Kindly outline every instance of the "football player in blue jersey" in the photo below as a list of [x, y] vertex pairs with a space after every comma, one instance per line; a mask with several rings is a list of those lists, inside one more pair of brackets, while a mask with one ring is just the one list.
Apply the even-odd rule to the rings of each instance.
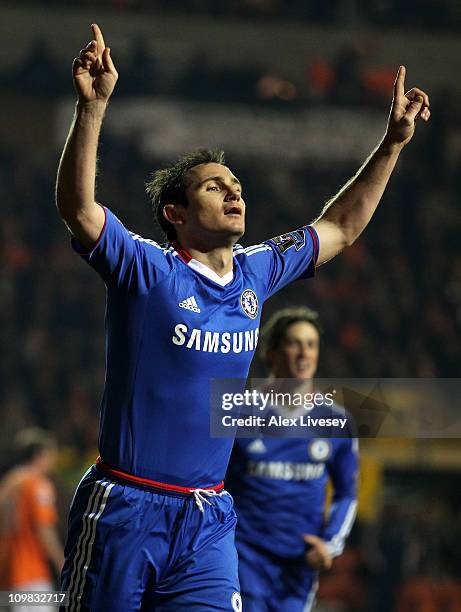
[[[341, 553], [355, 517], [358, 464], [357, 440], [347, 436], [339, 438], [318, 437], [318, 428], [310, 437], [307, 433], [296, 439], [291, 436], [247, 438], [236, 439], [226, 480], [227, 486], [233, 497], [238, 519], [236, 537], [242, 598], [245, 612], [306, 612], [312, 609], [316, 591], [318, 571], [331, 568], [332, 559]], [[293, 394], [312, 394], [314, 390], [313, 378], [317, 369], [321, 331], [317, 313], [307, 308], [288, 308], [275, 313], [262, 332], [263, 350], [273, 379], [295, 379], [290, 385], [285, 384], [284, 391]], [[332, 481], [334, 493], [332, 505], [328, 520], [324, 522], [327, 479]], [[291, 416], [307, 411], [302, 408], [287, 408]], [[321, 409], [315, 406], [309, 411], [312, 417], [320, 415]]]
[[231, 496], [222, 489], [233, 440], [209, 437], [210, 378], [246, 378], [256, 346], [262, 303], [291, 281], [312, 276], [316, 268], [353, 242], [366, 226], [378, 204], [402, 148], [411, 140], [417, 118], [429, 120], [429, 100], [425, 93], [415, 88], [404, 94], [404, 67], [399, 68], [390, 118], [383, 139], [355, 177], [325, 207], [316, 222], [246, 249], [236, 244], [244, 232], [245, 208], [241, 184], [219, 152], [201, 151], [182, 157], [175, 165], [155, 173], [148, 187], [156, 214], [170, 242], [164, 246], [128, 231], [117, 217], [95, 199], [97, 147], [102, 123], [118, 74], [99, 26], [92, 24], [93, 38], [73, 62], [73, 80], [77, 95], [75, 114], [59, 165], [56, 194], [58, 211], [72, 234], [73, 247], [101, 277], [107, 288], [106, 331], [106, 377], [100, 417], [99, 458], [81, 480], [71, 506], [61, 588], [69, 591], [70, 609], [124, 611], [143, 609], [168, 610], [241, 610], [234, 534], [236, 520]]

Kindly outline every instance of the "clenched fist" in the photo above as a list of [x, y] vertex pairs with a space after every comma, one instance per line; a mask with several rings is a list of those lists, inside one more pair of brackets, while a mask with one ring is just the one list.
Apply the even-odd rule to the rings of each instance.
[[314, 570], [321, 571], [329, 570], [332, 565], [332, 559], [324, 541], [320, 537], [306, 533], [303, 537], [304, 541], [310, 546], [305, 555], [305, 558], [309, 566]]

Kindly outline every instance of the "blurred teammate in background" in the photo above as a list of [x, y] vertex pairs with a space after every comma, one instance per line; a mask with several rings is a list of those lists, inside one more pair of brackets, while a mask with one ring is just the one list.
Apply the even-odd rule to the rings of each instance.
[[210, 378], [246, 377], [257, 342], [262, 303], [291, 281], [312, 276], [315, 266], [329, 260], [357, 238], [369, 221], [381, 197], [402, 148], [412, 137], [417, 116], [429, 120], [428, 97], [416, 88], [404, 95], [404, 68], [399, 69], [390, 119], [384, 138], [356, 176], [326, 206], [316, 222], [246, 249], [236, 244], [245, 230], [245, 208], [240, 181], [224, 163], [223, 152], [203, 151], [183, 156], [174, 166], [156, 172], [148, 186], [156, 217], [171, 244], [163, 247], [128, 231], [110, 210], [94, 201], [98, 136], [118, 75], [98, 25], [92, 25], [94, 38], [73, 62], [73, 76], [79, 101], [58, 171], [57, 198], [58, 211], [73, 235], [73, 246], [103, 279], [107, 287], [107, 369], [99, 441], [101, 457], [82, 479], [71, 507], [62, 588], [70, 593], [70, 608], [125, 611], [141, 608], [160, 610], [241, 610], [234, 533], [236, 520], [231, 496], [223, 492], [223, 480], [232, 447], [232, 439], [211, 439], [209, 433]]
[[[238, 520], [236, 538], [239, 561], [239, 573], [244, 611], [251, 612], [308, 612], [312, 609], [316, 591], [318, 571], [329, 570], [333, 558], [340, 555], [355, 518], [358, 468], [357, 440], [349, 438], [318, 438], [315, 433], [311, 438], [276, 437], [236, 438], [225, 483], [233, 496]], [[284, 385], [284, 392], [304, 394], [315, 392], [313, 378], [317, 369], [321, 331], [317, 313], [307, 308], [287, 308], [274, 314], [263, 330], [262, 336], [264, 356], [273, 379], [295, 379], [292, 384]], [[328, 519], [324, 522], [327, 481], [330, 477], [333, 487], [333, 503]], [[309, 413], [300, 406], [287, 409], [283, 416], [296, 417], [301, 413], [321, 417], [320, 408], [314, 407]]]
[[[4, 475], [0, 482], [0, 590], [41, 591], [53, 591], [50, 563], [58, 575], [62, 571], [63, 561], [63, 552], [57, 531], [57, 513], [55, 503], [55, 489], [48, 475], [54, 470], [57, 456], [56, 442], [48, 432], [38, 429], [32, 428], [19, 432], [15, 441], [14, 450], [17, 458], [16, 465]], [[43, 606], [29, 608], [37, 611], [52, 609]], [[18, 611], [27, 608], [15, 607]]]

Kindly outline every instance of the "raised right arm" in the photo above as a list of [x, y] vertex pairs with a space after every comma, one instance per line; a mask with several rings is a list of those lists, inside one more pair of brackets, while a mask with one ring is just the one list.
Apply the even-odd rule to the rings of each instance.
[[102, 208], [95, 201], [95, 187], [97, 152], [100, 130], [109, 98], [115, 86], [118, 76], [110, 55], [110, 49], [106, 47], [101, 31], [97, 25], [93, 23], [92, 27], [94, 38], [73, 62], [73, 79], [78, 98], [74, 117], [59, 165], [56, 189], [56, 202], [59, 213], [72, 233], [85, 248], [91, 249], [98, 239], [104, 225], [105, 216]]

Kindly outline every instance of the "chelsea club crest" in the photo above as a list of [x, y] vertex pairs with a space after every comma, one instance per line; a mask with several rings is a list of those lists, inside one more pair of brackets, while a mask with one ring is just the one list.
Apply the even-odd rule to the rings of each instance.
[[314, 439], [309, 445], [308, 449], [308, 453], [311, 458], [316, 461], [326, 461], [330, 457], [331, 453], [331, 444], [328, 440], [322, 439]]
[[257, 297], [255, 293], [252, 289], [247, 289], [242, 292], [240, 299], [240, 302], [243, 310], [248, 317], [255, 319], [258, 313], [258, 301]]

